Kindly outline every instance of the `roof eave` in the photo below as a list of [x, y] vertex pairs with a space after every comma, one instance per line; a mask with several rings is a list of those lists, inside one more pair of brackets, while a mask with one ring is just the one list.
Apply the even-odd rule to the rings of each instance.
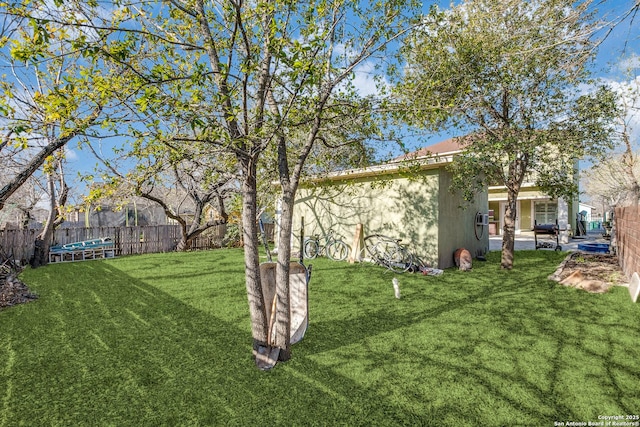
[[321, 176], [314, 176], [304, 181], [308, 183], [318, 183], [330, 181], [345, 181], [362, 178], [367, 178], [395, 174], [407, 171], [416, 166], [421, 170], [435, 169], [444, 164], [451, 163], [453, 159], [453, 155], [458, 152], [445, 153], [432, 156], [427, 156], [419, 158], [393, 162], [362, 168], [332, 172]]

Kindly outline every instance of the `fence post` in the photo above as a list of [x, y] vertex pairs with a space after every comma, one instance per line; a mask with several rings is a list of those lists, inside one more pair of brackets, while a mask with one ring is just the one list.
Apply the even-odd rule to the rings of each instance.
[[[66, 244], [84, 240], [107, 237], [112, 237], [117, 253], [121, 255], [166, 252], [174, 250], [180, 237], [179, 225], [157, 225], [155, 226], [115, 227], [105, 226], [54, 229], [53, 244]], [[35, 236], [40, 233], [41, 229], [6, 229], [0, 231], [0, 244], [7, 255], [12, 255], [15, 260], [26, 261], [33, 255]], [[216, 225], [213, 235], [222, 242], [225, 232], [226, 224]], [[209, 248], [211, 239], [201, 237], [195, 248], [203, 247]]]

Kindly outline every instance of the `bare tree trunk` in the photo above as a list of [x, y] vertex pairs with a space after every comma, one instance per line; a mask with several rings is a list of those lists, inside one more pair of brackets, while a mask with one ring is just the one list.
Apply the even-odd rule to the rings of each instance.
[[254, 349], [261, 345], [267, 345], [267, 336], [268, 322], [266, 314], [265, 303], [260, 276], [258, 247], [256, 218], [257, 210], [257, 203], [256, 166], [253, 159], [241, 158], [243, 174], [242, 192], [243, 196], [242, 207], [242, 233], [244, 242], [245, 276], [251, 322]]
[[295, 191], [286, 188], [283, 192], [281, 208], [278, 253], [278, 263], [276, 269], [276, 278], [278, 299], [276, 320], [278, 325], [277, 329], [276, 344], [280, 349], [280, 360], [288, 360], [291, 356], [291, 350], [290, 337], [291, 333], [290, 310], [290, 281], [291, 239], [293, 227], [293, 210]]
[[516, 204], [517, 200], [517, 193], [515, 193], [510, 189], [508, 189], [508, 198], [504, 216], [503, 238], [502, 243], [501, 268], [506, 269], [511, 269], [513, 266], [515, 239], [515, 229], [517, 214]]
[[48, 263], [49, 248], [52, 242], [54, 228], [51, 220], [53, 216], [49, 215], [44, 229], [36, 238], [34, 245], [34, 254], [30, 261], [31, 268], [36, 268]]
[[201, 224], [194, 222], [191, 226], [188, 231], [183, 231], [181, 238], [176, 248], [177, 251], [187, 251], [192, 248], [194, 240], [203, 233], [210, 228], [221, 225], [226, 224], [226, 219], [209, 222], [205, 224]]
[[187, 251], [191, 249], [192, 245], [193, 239], [190, 239], [188, 235], [185, 233], [183, 233], [177, 245], [176, 250], [177, 251], [181, 252], [182, 251]]
[[47, 173], [47, 181], [48, 191], [50, 195], [50, 209], [45, 226], [41, 233], [36, 238], [34, 252], [33, 256], [30, 261], [30, 265], [34, 268], [48, 264], [49, 249], [52, 243], [54, 231], [64, 221], [64, 215], [61, 208], [66, 204], [68, 189], [64, 181], [62, 168], [60, 165], [61, 183], [61, 192], [56, 199], [55, 179], [52, 173]]
[[515, 230], [517, 215], [517, 201], [519, 192], [527, 170], [529, 158], [527, 154], [516, 154], [514, 160], [510, 162], [508, 169], [508, 178], [506, 182], [507, 194], [507, 205], [505, 210], [504, 219], [503, 235], [501, 259], [501, 268], [505, 269], [509, 269], [513, 268], [515, 239]]

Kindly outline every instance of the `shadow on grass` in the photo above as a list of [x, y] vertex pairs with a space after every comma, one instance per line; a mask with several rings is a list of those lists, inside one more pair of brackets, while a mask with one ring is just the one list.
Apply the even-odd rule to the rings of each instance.
[[[0, 352], [0, 361], [12, 360], [0, 369], [1, 398], [0, 425], [194, 425], [253, 425], [269, 420], [270, 424], [291, 424], [312, 425], [324, 419], [337, 420], [344, 414], [346, 422], [356, 425], [362, 420], [360, 406], [371, 403], [366, 395], [334, 407], [335, 413], [329, 415], [319, 402], [331, 402], [332, 397], [320, 388], [310, 388], [308, 383], [281, 366], [272, 372], [264, 373], [257, 370], [251, 357], [251, 344], [248, 314], [243, 325], [223, 321], [210, 313], [195, 308], [141, 280], [137, 280], [106, 263], [91, 262], [63, 266], [71, 271], [72, 281], [57, 280], [57, 266], [27, 273], [29, 282], [41, 295], [40, 304], [3, 313]], [[377, 421], [389, 419], [385, 414], [397, 412], [397, 408], [376, 403]], [[358, 384], [351, 382], [350, 389], [358, 389]], [[341, 383], [350, 382], [342, 377]]]
[[[304, 347], [311, 359], [327, 361], [333, 367], [344, 365], [343, 374], [352, 377], [356, 371], [397, 384], [370, 382], [377, 394], [405, 395], [405, 409], [410, 408], [422, 420], [432, 420], [434, 425], [454, 424], [485, 425], [536, 425], [570, 420], [597, 421], [597, 416], [608, 411], [632, 413], [640, 402], [638, 397], [640, 372], [635, 361], [640, 354], [629, 341], [640, 336], [637, 330], [621, 327], [624, 322], [633, 323], [638, 314], [637, 307], [629, 303], [624, 289], [617, 289], [609, 295], [593, 295], [559, 286], [545, 279], [555, 268], [558, 254], [532, 253], [519, 257], [517, 270], [496, 271], [496, 263], [481, 264], [470, 274], [447, 269], [444, 276], [436, 278], [402, 275], [399, 280], [405, 284], [406, 298], [399, 301], [392, 298], [389, 275], [373, 284], [368, 281], [359, 284], [359, 291], [331, 288], [335, 305], [361, 310], [359, 315], [341, 317], [329, 311], [330, 320], [316, 322], [310, 332], [313, 339]], [[384, 293], [383, 298], [370, 295]], [[351, 305], [346, 299], [357, 299]]]
[[[516, 271], [500, 272], [492, 262], [475, 267], [471, 274], [448, 270], [441, 278], [401, 275], [403, 299], [395, 300], [390, 283], [392, 276], [374, 266], [353, 266], [314, 259], [314, 273], [310, 286], [311, 324], [305, 340], [293, 347], [294, 359], [267, 373], [258, 372], [251, 358], [250, 331], [241, 259], [190, 271], [184, 257], [164, 257], [71, 264], [27, 272], [26, 280], [40, 295], [38, 302], [0, 313], [0, 425], [249, 425], [266, 423], [277, 425], [538, 425], [562, 421], [595, 421], [600, 413], [633, 413], [640, 405], [640, 376], [632, 361], [639, 359], [638, 332], [625, 329], [624, 323], [639, 317], [637, 307], [624, 303], [620, 292], [597, 296], [555, 286], [543, 280], [550, 273], [534, 267], [554, 265], [536, 255], [516, 261]], [[173, 278], [159, 272], [173, 261]]]

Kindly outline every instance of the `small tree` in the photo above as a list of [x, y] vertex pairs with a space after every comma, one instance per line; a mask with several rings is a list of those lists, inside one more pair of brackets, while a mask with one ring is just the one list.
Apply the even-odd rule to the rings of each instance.
[[[237, 175], [233, 173], [232, 165], [236, 163], [226, 155], [214, 155], [211, 150], [194, 140], [193, 144], [177, 144], [173, 141], [164, 141], [160, 138], [167, 138], [166, 133], [153, 133], [154, 137], [142, 136], [126, 149], [118, 149], [121, 159], [107, 159], [98, 153], [88, 141], [87, 146], [101, 162], [103, 171], [102, 176], [108, 181], [102, 185], [95, 186], [87, 200], [97, 200], [102, 198], [117, 199], [124, 202], [134, 197], [141, 197], [161, 207], [164, 211], [166, 216], [180, 224], [181, 237], [176, 249], [180, 251], [189, 250], [194, 240], [205, 231], [217, 225], [226, 224], [228, 216], [225, 204], [231, 193], [237, 193]], [[136, 164], [132, 169], [123, 172], [124, 168], [116, 166], [120, 163], [132, 163]], [[204, 218], [208, 207], [216, 210], [216, 218]]]
[[[278, 332], [274, 342], [286, 359], [290, 352], [289, 298], [289, 267], [294, 199], [307, 160], [318, 141], [325, 140], [329, 129], [338, 122], [345, 124], [345, 117], [355, 117], [351, 125], [355, 130], [367, 104], [358, 97], [349, 81], [358, 66], [384, 52], [386, 45], [401, 36], [410, 28], [405, 12], [415, 5], [409, 1], [391, 1], [373, 2], [365, 6], [357, 1], [334, 2], [260, 1], [251, 4], [233, 1], [221, 3], [219, 10], [199, 0], [190, 5], [172, 2], [167, 11], [159, 10], [156, 4], [132, 5], [130, 19], [138, 21], [141, 32], [140, 46], [145, 48], [141, 55], [128, 54], [127, 61], [151, 83], [136, 103], [142, 109], [149, 109], [163, 117], [177, 115], [197, 131], [196, 141], [232, 154], [236, 157], [242, 200], [242, 225], [245, 254], [246, 283], [255, 345], [266, 344], [268, 324], [260, 277], [256, 220], [258, 212], [258, 173], [266, 157], [274, 159], [281, 190], [282, 208], [276, 277], [278, 298], [277, 311]], [[174, 139], [189, 144], [196, 142], [192, 136]]]
[[472, 197], [477, 188], [492, 184], [505, 185], [508, 197], [504, 221], [501, 267], [509, 269], [513, 264], [517, 197], [525, 178], [533, 179], [551, 196], [570, 196], [577, 192], [575, 164], [587, 151], [593, 154], [611, 146], [610, 118], [615, 114], [615, 96], [603, 87], [584, 96], [579, 93], [580, 85], [589, 83], [587, 66], [597, 47], [592, 35], [598, 27], [587, 12], [591, 1], [545, 0], [530, 2], [511, 0], [467, 0], [443, 12], [434, 7], [402, 50], [407, 62], [404, 78], [397, 85], [397, 93], [405, 102], [406, 108], [402, 116], [409, 123], [430, 129], [442, 129], [452, 126], [468, 134], [461, 141], [465, 152], [454, 160], [455, 186], [464, 189], [466, 198]]
[[111, 88], [107, 77], [100, 73], [92, 73], [92, 64], [84, 62], [81, 70], [79, 63], [83, 62], [81, 53], [73, 46], [73, 40], [69, 40], [65, 29], [50, 23], [8, 14], [14, 12], [13, 7], [6, 5], [5, 33], [0, 39], [0, 57], [7, 72], [0, 83], [0, 131], [2, 138], [0, 145], [0, 155], [17, 158], [20, 165], [0, 189], [0, 210], [9, 197], [17, 191], [47, 160], [70, 141], [87, 132], [103, 120], [103, 107], [108, 101]]
[[172, 140], [188, 144], [198, 142], [233, 155], [238, 163], [233, 170], [239, 172], [242, 197], [242, 217], [246, 280], [254, 344], [266, 343], [268, 324], [260, 277], [256, 219], [258, 211], [258, 172], [266, 154], [276, 159], [283, 205], [277, 275], [277, 321], [280, 325], [274, 344], [289, 354], [289, 266], [293, 208], [297, 187], [312, 150], [327, 128], [353, 113], [362, 114], [364, 104], [349, 82], [356, 69], [366, 61], [375, 59], [384, 64], [386, 46], [410, 29], [410, 17], [418, 3], [413, 0], [387, 0], [365, 3], [355, 0], [333, 2], [317, 1], [263, 0], [252, 2], [235, 0], [213, 3], [197, 0], [190, 2], [118, 2], [118, 8], [107, 14], [99, 13], [97, 3], [71, 0], [63, 4], [75, 13], [64, 16], [44, 13], [50, 2], [35, 1], [21, 7], [19, 12], [39, 22], [56, 22], [75, 29], [91, 29], [96, 35], [77, 44], [82, 52], [111, 61], [111, 66], [122, 69], [121, 84], [129, 84], [137, 94], [126, 99], [134, 121], [139, 112], [151, 111], [159, 120], [175, 116], [196, 132], [188, 137], [182, 134]]

